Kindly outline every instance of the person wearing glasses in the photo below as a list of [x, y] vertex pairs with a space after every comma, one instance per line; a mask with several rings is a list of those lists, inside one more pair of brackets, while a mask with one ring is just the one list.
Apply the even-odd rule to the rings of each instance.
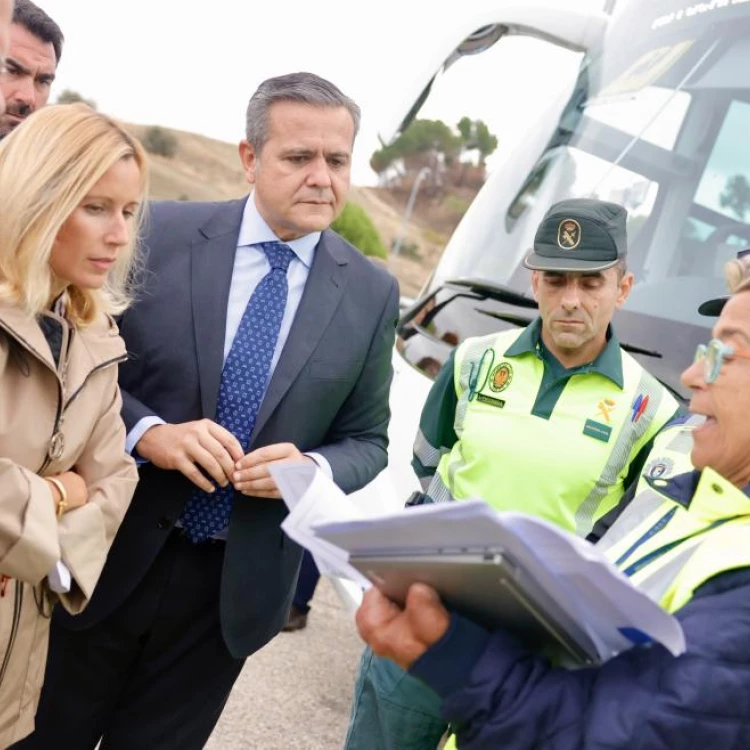
[[[675, 475], [693, 470], [690, 455], [693, 447], [692, 431], [706, 420], [699, 414], [685, 414], [673, 420], [663, 428], [655, 438], [635, 493], [641, 490], [646, 479], [667, 479]], [[724, 270], [727, 286], [729, 290], [738, 288], [750, 268], [750, 248], [737, 252], [736, 260], [726, 263]], [[589, 538], [592, 541], [599, 540], [626, 505], [622, 503], [611, 512], [600, 519]], [[721, 313], [729, 297], [724, 296], [703, 302], [698, 309], [699, 314], [709, 317], [717, 318]], [[708, 347], [700, 347], [696, 357], [713, 356], [712, 352], [708, 352]]]
[[502, 631], [488, 632], [468, 620], [446, 611], [433, 588], [413, 585], [403, 610], [374, 589], [368, 592], [356, 617], [360, 633], [377, 654], [391, 659], [432, 688], [442, 699], [442, 715], [453, 724], [460, 750], [492, 748], [571, 750], [652, 750], [750, 747], [750, 408], [750, 265], [745, 258], [727, 264], [732, 294], [722, 307], [711, 342], [698, 348], [694, 362], [682, 373], [683, 384], [691, 390], [690, 411], [704, 420], [692, 430], [692, 470], [669, 478], [646, 476], [641, 488], [598, 545], [639, 588], [678, 618], [686, 636], [687, 652], [676, 658], [658, 643], [627, 650], [599, 667], [571, 671], [555, 667]]

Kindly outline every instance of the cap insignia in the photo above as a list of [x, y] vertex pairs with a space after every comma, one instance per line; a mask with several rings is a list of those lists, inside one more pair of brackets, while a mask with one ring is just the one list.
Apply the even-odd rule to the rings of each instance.
[[557, 242], [560, 248], [567, 250], [574, 250], [579, 246], [582, 238], [582, 232], [580, 224], [576, 220], [570, 219], [565, 219], [559, 223], [557, 238]]

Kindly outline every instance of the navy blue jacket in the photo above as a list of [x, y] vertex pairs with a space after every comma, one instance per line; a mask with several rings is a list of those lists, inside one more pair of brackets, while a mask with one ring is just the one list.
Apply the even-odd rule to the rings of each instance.
[[546, 660], [534, 655], [505, 633], [491, 633], [454, 614], [448, 633], [415, 663], [410, 672], [432, 687], [443, 698], [442, 711], [444, 718], [456, 726], [459, 750], [693, 750], [747, 750], [750, 746], [750, 569], [721, 574], [700, 587], [691, 601], [675, 615], [682, 623], [687, 642], [687, 652], [676, 659], [661, 646], [628, 650], [600, 667], [573, 671], [552, 667]]

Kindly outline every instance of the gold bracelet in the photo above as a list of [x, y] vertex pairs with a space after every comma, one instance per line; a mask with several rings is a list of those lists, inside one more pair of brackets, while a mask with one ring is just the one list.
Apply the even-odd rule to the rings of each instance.
[[56, 512], [56, 516], [61, 517], [67, 509], [68, 503], [68, 498], [67, 491], [63, 483], [58, 479], [50, 477], [46, 477], [47, 481], [53, 484], [60, 494], [60, 499], [57, 503]]

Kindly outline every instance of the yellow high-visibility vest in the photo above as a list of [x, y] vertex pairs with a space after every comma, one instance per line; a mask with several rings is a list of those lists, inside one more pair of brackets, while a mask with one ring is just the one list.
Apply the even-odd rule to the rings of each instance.
[[452, 499], [482, 498], [498, 510], [522, 511], [543, 518], [581, 536], [587, 535], [600, 517], [612, 509], [622, 498], [630, 465], [640, 451], [673, 416], [678, 404], [665, 388], [611, 338], [604, 352], [593, 362], [551, 382], [545, 368], [537, 333], [536, 346], [528, 329], [522, 333], [510, 331], [465, 341], [455, 353], [455, 384], [458, 401], [455, 419], [456, 445], [441, 458], [427, 493], [437, 502]]

